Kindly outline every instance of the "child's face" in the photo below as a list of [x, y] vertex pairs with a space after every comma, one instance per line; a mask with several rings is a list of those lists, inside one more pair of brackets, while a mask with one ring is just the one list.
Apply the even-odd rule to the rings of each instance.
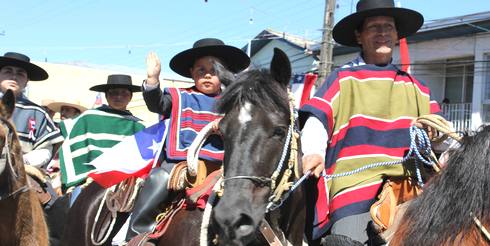
[[189, 70], [195, 83], [196, 88], [201, 92], [205, 94], [216, 94], [220, 92], [221, 88], [221, 83], [217, 75], [213, 65], [213, 60], [216, 60], [216, 58], [210, 56], [206, 56], [198, 59], [194, 62], [194, 66]]

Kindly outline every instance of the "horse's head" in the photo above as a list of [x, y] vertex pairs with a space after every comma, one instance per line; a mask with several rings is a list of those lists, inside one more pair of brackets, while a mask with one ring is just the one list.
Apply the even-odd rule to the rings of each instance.
[[287, 89], [291, 75], [291, 69], [288, 57], [280, 49], [275, 49], [271, 64], [270, 71], [262, 70], [252, 70], [239, 74], [236, 79], [226, 90], [218, 103], [218, 111], [225, 114], [219, 125], [220, 131], [223, 135], [225, 152], [224, 159], [224, 191], [223, 196], [214, 210], [213, 221], [217, 227], [220, 244], [231, 245], [245, 245], [257, 239], [255, 233], [264, 216], [271, 192], [271, 177], [279, 164], [284, 147], [285, 149], [291, 123], [291, 113]]
[[[0, 128], [0, 151], [1, 149], [3, 154], [9, 154], [7, 153], [3, 153], [6, 150], [3, 150], [6, 143], [7, 136], [13, 127], [8, 120], [12, 115], [13, 111], [15, 107], [15, 96], [11, 90], [7, 90], [3, 96], [0, 102], [0, 123], [1, 121]], [[2, 174], [5, 168], [6, 164], [3, 158], [0, 161], [0, 174]]]

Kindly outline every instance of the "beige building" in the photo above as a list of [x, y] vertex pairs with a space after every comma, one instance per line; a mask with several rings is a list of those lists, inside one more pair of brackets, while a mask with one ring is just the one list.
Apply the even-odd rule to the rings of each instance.
[[[41, 105], [42, 100], [47, 99], [58, 100], [62, 101], [63, 99], [70, 98], [80, 101], [82, 105], [90, 109], [93, 107], [96, 99], [97, 93], [89, 90], [90, 87], [107, 82], [107, 76], [111, 74], [126, 74], [131, 75], [133, 84], [140, 85], [146, 77], [145, 72], [132, 71], [134, 72], [101, 69], [72, 65], [37, 62], [33, 62], [48, 71], [49, 77], [46, 81], [30, 81], [26, 89], [26, 94], [29, 99], [38, 104]], [[129, 105], [128, 108], [133, 114], [148, 123], [156, 123], [158, 120], [158, 116], [147, 109], [141, 93], [134, 93], [132, 100]], [[172, 80], [161, 78], [162, 86], [171, 87], [188, 87], [193, 85], [192, 81]], [[103, 103], [107, 103], [103, 92], [101, 96]], [[59, 119], [58, 113], [54, 118]]]

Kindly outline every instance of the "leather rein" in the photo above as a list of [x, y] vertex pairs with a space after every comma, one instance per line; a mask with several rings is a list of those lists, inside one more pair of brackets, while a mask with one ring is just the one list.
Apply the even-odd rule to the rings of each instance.
[[[13, 178], [16, 179], [20, 176], [19, 175], [14, 168], [13, 165], [10, 146], [12, 144], [14, 131], [10, 123], [4, 118], [0, 118], [1, 125], [6, 129], [5, 139], [4, 140], [4, 145], [0, 153], [0, 163], [4, 164], [4, 169], [1, 173], [3, 173], [7, 168]], [[30, 189], [26, 184], [17, 189], [6, 194], [3, 194], [3, 192], [0, 192], [0, 201], [6, 200], [13, 197], [18, 194], [26, 192]]]

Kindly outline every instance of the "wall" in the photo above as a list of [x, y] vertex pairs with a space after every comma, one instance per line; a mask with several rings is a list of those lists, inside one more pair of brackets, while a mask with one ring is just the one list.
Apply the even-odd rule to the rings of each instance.
[[[27, 93], [28, 98], [36, 103], [40, 104], [43, 99], [63, 100], [68, 97], [74, 98], [80, 101], [82, 105], [90, 109], [94, 104], [97, 93], [88, 89], [96, 84], [105, 84], [107, 81], [107, 76], [111, 74], [127, 74], [132, 76], [132, 81], [134, 85], [141, 85], [143, 80], [146, 76], [145, 72], [131, 71], [115, 71], [61, 64], [34, 62], [38, 65], [45, 69], [49, 75], [48, 79], [44, 81], [32, 81], [28, 82]], [[142, 93], [134, 93], [132, 100], [127, 108], [136, 116], [150, 123], [157, 122], [158, 116], [154, 113], [148, 111], [142, 97]], [[184, 81], [179, 81], [163, 79], [162, 86], [189, 87], [192, 83]], [[107, 102], [102, 92], [103, 103]]]

